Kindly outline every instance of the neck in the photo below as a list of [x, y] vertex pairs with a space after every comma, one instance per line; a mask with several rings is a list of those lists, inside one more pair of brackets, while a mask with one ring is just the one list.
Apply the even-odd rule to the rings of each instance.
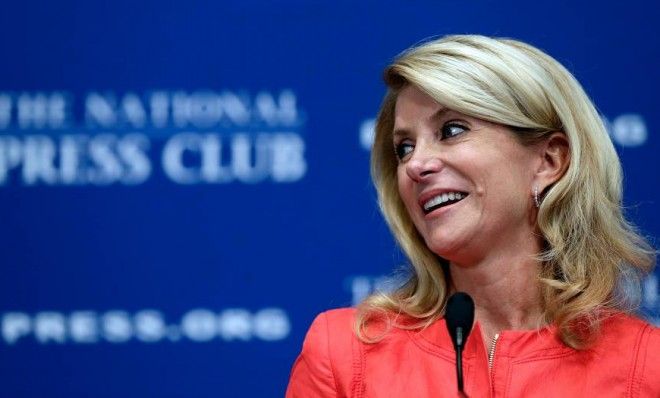
[[531, 241], [527, 244], [528, 248], [519, 246], [513, 247], [509, 246], [509, 250], [490, 250], [489, 255], [478, 262], [470, 265], [450, 263], [451, 278], [456, 291], [462, 291], [468, 293], [475, 300], [475, 318], [480, 324], [484, 339], [489, 340], [496, 334], [504, 330], [515, 330], [536, 329], [543, 325], [543, 312], [539, 279], [540, 269], [540, 263], [534, 258], [534, 254], [538, 252], [538, 243]]

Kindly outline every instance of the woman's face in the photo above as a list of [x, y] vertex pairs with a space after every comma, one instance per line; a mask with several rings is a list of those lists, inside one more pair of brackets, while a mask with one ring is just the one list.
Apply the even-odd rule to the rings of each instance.
[[395, 106], [394, 147], [399, 160], [397, 173], [399, 193], [416, 227], [430, 249], [441, 257], [459, 265], [477, 262], [489, 254], [505, 253], [533, 237], [533, 224], [529, 217], [533, 204], [533, 184], [534, 170], [540, 166], [541, 159], [532, 147], [521, 146], [509, 129], [504, 126], [467, 116], [443, 107], [416, 87], [409, 85], [400, 92]]

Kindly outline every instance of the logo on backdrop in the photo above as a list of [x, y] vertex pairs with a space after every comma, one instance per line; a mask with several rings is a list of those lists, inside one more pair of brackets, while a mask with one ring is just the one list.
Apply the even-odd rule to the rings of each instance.
[[304, 116], [293, 90], [248, 92], [198, 90], [193, 92], [177, 91], [156, 91], [141, 93], [87, 92], [81, 99], [68, 92], [0, 92], [0, 185], [54, 186], [107, 185], [113, 184], [136, 185], [146, 183], [158, 170], [174, 184], [291, 183], [301, 180], [306, 175], [305, 142], [303, 138]]
[[279, 308], [264, 308], [254, 312], [241, 308], [230, 308], [218, 312], [198, 307], [183, 314], [177, 323], [168, 323], [164, 312], [153, 309], [146, 309], [132, 313], [122, 310], [112, 310], [102, 313], [91, 311], [76, 311], [69, 313], [53, 311], [45, 311], [32, 314], [23, 312], [8, 312], [1, 315], [0, 339], [7, 345], [14, 345], [26, 342], [35, 342], [39, 344], [65, 344], [124, 343], [133, 341], [147, 343], [189, 341], [196, 342], [208, 342], [221, 341], [225, 342], [256, 341], [274, 342], [283, 340], [289, 336], [291, 328], [289, 317], [285, 311]]
[[[609, 118], [603, 115], [601, 116], [609, 135], [615, 144], [624, 147], [636, 147], [643, 146], [646, 142], [648, 138], [648, 134], [647, 125], [642, 115], [629, 113], [631, 114], [622, 114], [610, 120]], [[366, 150], [370, 150], [374, 141], [375, 127], [375, 119], [366, 119], [360, 124], [358, 136], [361, 147]]]

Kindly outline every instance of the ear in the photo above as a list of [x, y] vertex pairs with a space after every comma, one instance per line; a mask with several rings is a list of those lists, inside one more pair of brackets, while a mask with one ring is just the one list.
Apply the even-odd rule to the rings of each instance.
[[540, 192], [544, 192], [549, 187], [559, 180], [565, 173], [570, 163], [570, 149], [568, 140], [566, 136], [563, 132], [553, 132], [539, 145], [539, 153], [541, 160], [535, 176], [535, 181], [538, 186]]

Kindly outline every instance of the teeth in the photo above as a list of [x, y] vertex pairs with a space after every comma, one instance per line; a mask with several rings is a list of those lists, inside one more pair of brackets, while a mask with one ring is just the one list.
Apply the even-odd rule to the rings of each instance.
[[429, 211], [432, 208], [447, 202], [450, 200], [460, 200], [467, 196], [459, 192], [450, 192], [448, 193], [444, 193], [436, 196], [432, 198], [423, 205], [425, 211]]

